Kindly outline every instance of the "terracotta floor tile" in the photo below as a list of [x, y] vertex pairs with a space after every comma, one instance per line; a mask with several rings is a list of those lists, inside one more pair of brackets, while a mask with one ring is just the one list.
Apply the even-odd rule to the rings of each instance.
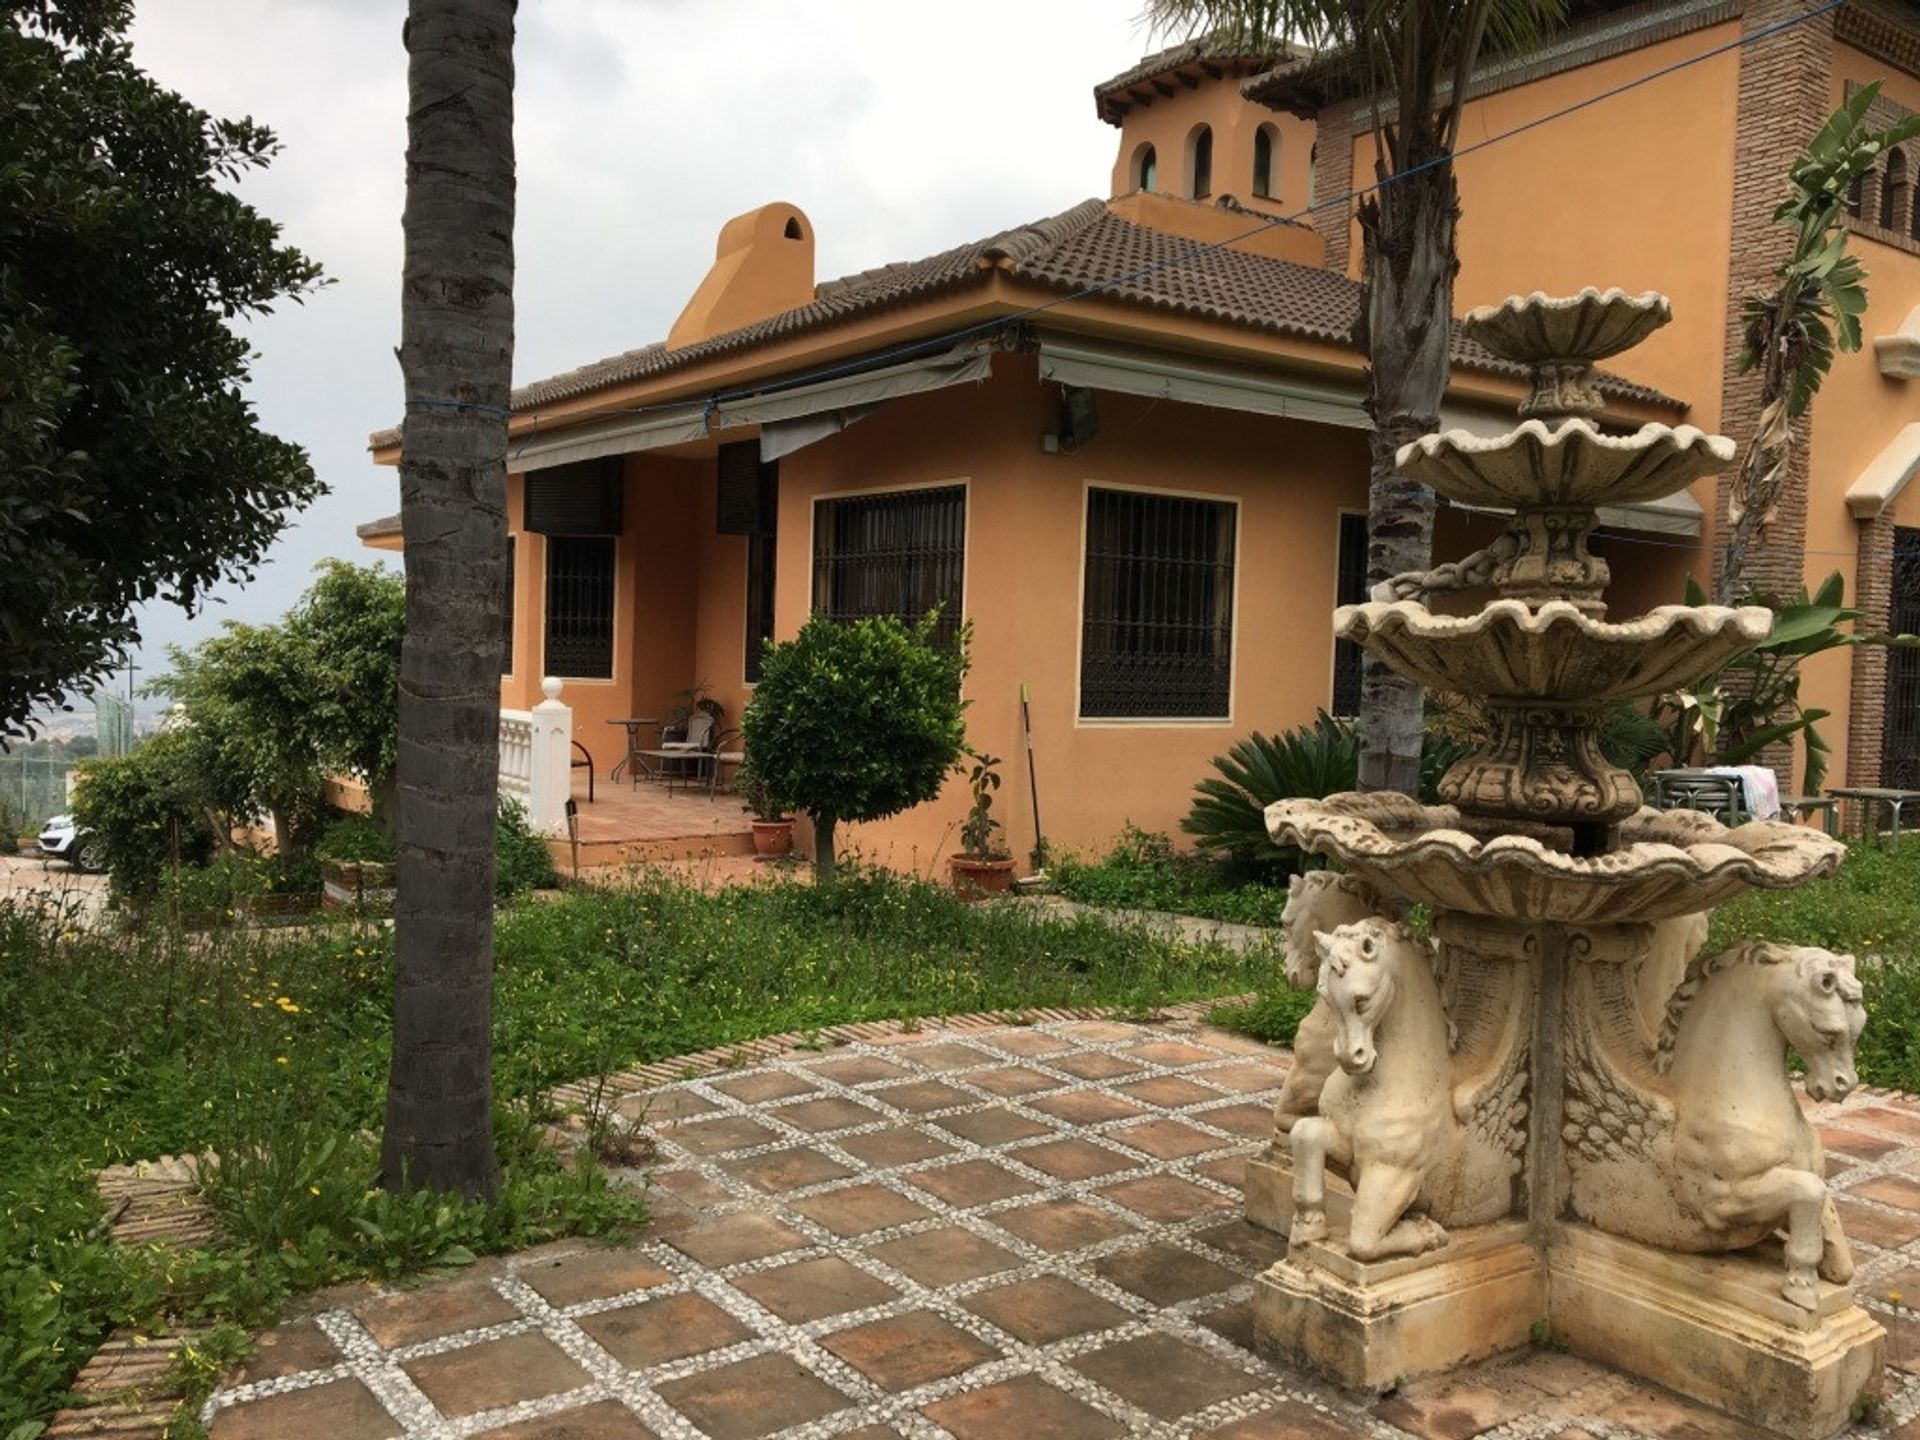
[[1006, 1152], [1010, 1158], [1064, 1180], [1077, 1181], [1135, 1168], [1141, 1163], [1136, 1158], [1118, 1150], [1079, 1137], [1070, 1137], [1037, 1144]]
[[887, 1241], [872, 1247], [869, 1254], [922, 1284], [935, 1287], [953, 1284], [1013, 1268], [1020, 1263], [1017, 1256], [957, 1226], [949, 1226]]
[[1144, 1067], [1139, 1063], [1096, 1051], [1089, 1051], [1051, 1059], [1046, 1062], [1049, 1067], [1084, 1080], [1105, 1080], [1124, 1075], [1139, 1073]]
[[1006, 1066], [993, 1069], [973, 1072], [966, 1077], [969, 1084], [997, 1095], [1007, 1097], [1024, 1096], [1061, 1088], [1066, 1082], [1024, 1066]]
[[606, 1400], [546, 1417], [477, 1433], [472, 1440], [658, 1440], [654, 1433], [648, 1429], [619, 1401]]
[[957, 1375], [999, 1356], [999, 1352], [940, 1317], [925, 1311], [916, 1311], [829, 1334], [820, 1340], [823, 1346], [884, 1389], [896, 1393]]
[[1899, 1137], [1906, 1143], [1920, 1142], [1920, 1114], [1908, 1107], [1896, 1105], [1880, 1105], [1845, 1110], [1844, 1117], [1848, 1126], [1854, 1128], [1871, 1128]]
[[1197, 1440], [1363, 1440], [1372, 1433], [1294, 1400], [1284, 1400], [1277, 1406], [1203, 1434]]
[[1195, 1316], [1198, 1323], [1251, 1355], [1259, 1355], [1252, 1302], [1241, 1301]]
[[1218, 1181], [1237, 1191], [1244, 1191], [1247, 1160], [1247, 1155], [1241, 1154], [1215, 1158], [1199, 1162], [1190, 1167], [1193, 1174]]
[[950, 1153], [957, 1147], [908, 1126], [894, 1126], [862, 1134], [846, 1136], [835, 1141], [836, 1147], [876, 1168], [889, 1168], [918, 1163]]
[[[1235, 1218], [1197, 1233], [1192, 1237], [1213, 1248], [1236, 1256], [1254, 1268], [1263, 1270], [1283, 1256], [1287, 1247], [1283, 1237], [1249, 1223], [1243, 1218]], [[1229, 1208], [1235, 1207], [1239, 1202], [1229, 1200]]]
[[776, 1194], [812, 1187], [832, 1180], [845, 1178], [855, 1173], [845, 1165], [810, 1147], [798, 1146], [748, 1157], [720, 1162], [722, 1168], [759, 1189]]
[[667, 1284], [675, 1278], [672, 1272], [636, 1251], [599, 1249], [588, 1251], [519, 1270], [517, 1274], [553, 1306], [561, 1308]]
[[1158, 1305], [1174, 1304], [1231, 1288], [1243, 1279], [1231, 1270], [1165, 1242], [1155, 1242], [1099, 1259], [1092, 1267], [1096, 1274]]
[[1221, 1097], [1219, 1092], [1180, 1076], [1156, 1076], [1121, 1084], [1113, 1087], [1116, 1092], [1148, 1105], [1168, 1109], [1174, 1109], [1209, 1101], [1218, 1101]]
[[1143, 1107], [1128, 1099], [1095, 1089], [1085, 1089], [1040, 1098], [1027, 1102], [1030, 1108], [1076, 1125], [1092, 1125], [1142, 1114]]
[[752, 1330], [700, 1295], [681, 1293], [580, 1317], [576, 1323], [628, 1370], [637, 1370], [694, 1356], [751, 1338]]
[[1887, 1331], [1886, 1352], [1886, 1364], [1892, 1369], [1907, 1374], [1920, 1374], [1920, 1321], [1911, 1315], [1878, 1313], [1874, 1317]]
[[1091, 1044], [1124, 1044], [1147, 1037], [1151, 1032], [1139, 1026], [1113, 1021], [1096, 1020], [1070, 1022], [1060, 1027], [1060, 1033]]
[[784, 1355], [768, 1354], [658, 1385], [657, 1394], [713, 1440], [751, 1440], [852, 1407], [853, 1401]]
[[1285, 1082], [1285, 1071], [1272, 1065], [1252, 1063], [1245, 1063], [1211, 1069], [1200, 1073], [1196, 1078], [1207, 1084], [1235, 1093], [1255, 1093], [1278, 1090]]
[[1034, 1192], [1039, 1186], [1000, 1165], [986, 1160], [967, 1160], [950, 1165], [908, 1174], [905, 1178], [908, 1183], [935, 1196], [958, 1208], [970, 1208]]
[[1057, 1275], [1046, 1275], [1001, 1287], [975, 1292], [960, 1302], [969, 1310], [1027, 1344], [1048, 1345], [1067, 1338], [1124, 1324], [1134, 1318], [1128, 1311]]
[[1266, 1140], [1272, 1131], [1272, 1113], [1270, 1107], [1248, 1102], [1187, 1112], [1188, 1118], [1249, 1139]]
[[680, 1122], [664, 1127], [661, 1132], [665, 1138], [692, 1154], [710, 1156], [771, 1143], [781, 1138], [779, 1132], [753, 1119], [743, 1116], [727, 1116], [719, 1119], [702, 1119]]
[[1220, 1059], [1220, 1054], [1210, 1049], [1178, 1041], [1158, 1040], [1134, 1046], [1126, 1052], [1129, 1057], [1140, 1059], [1162, 1067], [1178, 1068]]
[[590, 1382], [590, 1375], [541, 1333], [525, 1333], [406, 1361], [402, 1369], [445, 1416], [457, 1418], [573, 1389]]
[[1920, 1210], [1920, 1182], [1898, 1174], [1885, 1174], [1849, 1187], [1847, 1193], [1888, 1204], [1909, 1211]]
[[388, 1350], [520, 1318], [520, 1311], [484, 1280], [466, 1279], [450, 1282], [430, 1283], [415, 1291], [371, 1299], [353, 1308], [355, 1315], [375, 1341]]
[[289, 1323], [255, 1337], [252, 1350], [239, 1364], [228, 1384], [247, 1384], [329, 1367], [340, 1360], [340, 1351], [312, 1319]]
[[817, 1091], [819, 1087], [803, 1077], [786, 1070], [775, 1070], [712, 1082], [713, 1088], [745, 1104], [755, 1105]]
[[1836, 1209], [1841, 1218], [1843, 1231], [1849, 1238], [1885, 1249], [1895, 1249], [1920, 1237], [1920, 1220], [1908, 1214], [1893, 1214], [1851, 1201], [1842, 1195], [1835, 1200]]
[[823, 1133], [876, 1122], [884, 1118], [880, 1111], [845, 1097], [829, 1096], [771, 1109], [763, 1113], [810, 1133]]
[[403, 1434], [402, 1427], [359, 1380], [350, 1378], [261, 1398], [222, 1409], [208, 1428], [208, 1440], [390, 1440]]
[[842, 1237], [854, 1237], [927, 1218], [934, 1211], [886, 1186], [876, 1183], [865, 1183], [827, 1192], [792, 1203], [792, 1210]]
[[920, 1080], [880, 1088], [869, 1092], [874, 1099], [911, 1113], [921, 1113], [978, 1103], [977, 1097], [942, 1081]]
[[1489, 1383], [1484, 1371], [1476, 1368], [1452, 1377], [1436, 1377], [1413, 1382], [1394, 1396], [1372, 1407], [1374, 1416], [1425, 1440], [1468, 1440], [1524, 1414], [1539, 1403], [1539, 1395], [1520, 1385]]
[[1135, 1228], [1106, 1212], [1076, 1200], [1057, 1199], [997, 1212], [988, 1218], [993, 1224], [1046, 1251], [1059, 1253], [1110, 1240]]
[[1753, 1427], [1663, 1392], [1649, 1390], [1632, 1392], [1610, 1406], [1597, 1418], [1627, 1426], [1663, 1440], [1753, 1440]]
[[1101, 1195], [1150, 1220], [1162, 1223], [1177, 1223], [1209, 1212], [1237, 1208], [1241, 1201], [1173, 1175], [1154, 1175], [1101, 1188]]
[[937, 1071], [965, 1070], [993, 1063], [996, 1057], [992, 1053], [970, 1045], [954, 1041], [938, 1041], [932, 1043], [901, 1048], [899, 1053], [915, 1064]]
[[625, 1117], [656, 1125], [720, 1113], [721, 1108], [717, 1103], [690, 1090], [674, 1088], [641, 1091], [624, 1097], [616, 1105], [616, 1110]]
[[837, 1257], [826, 1257], [737, 1277], [732, 1282], [733, 1286], [785, 1321], [800, 1324], [885, 1303], [899, 1294], [894, 1288]]
[[1031, 1029], [1016, 1029], [999, 1033], [986, 1039], [983, 1043], [1010, 1054], [1031, 1058], [1065, 1053], [1076, 1048], [1071, 1040], [1053, 1033]]
[[974, 1144], [985, 1147], [997, 1147], [1052, 1132], [1050, 1126], [1009, 1109], [989, 1108], [940, 1117], [933, 1120], [933, 1124]]
[[912, 1073], [906, 1068], [891, 1061], [868, 1055], [842, 1055], [801, 1062], [812, 1073], [840, 1084], [851, 1086], [902, 1078]]
[[1105, 1137], [1138, 1150], [1157, 1159], [1170, 1160], [1219, 1149], [1232, 1142], [1204, 1132], [1174, 1119], [1156, 1116], [1147, 1120], [1120, 1126], [1104, 1132]]
[[651, 1172], [646, 1179], [649, 1185], [658, 1186], [689, 1207], [704, 1208], [731, 1201], [734, 1197], [728, 1190], [697, 1170], [688, 1168]]
[[668, 1241], [672, 1246], [701, 1264], [716, 1268], [747, 1262], [801, 1247], [809, 1243], [804, 1236], [766, 1215], [751, 1210], [705, 1221]]
[[1249, 1373], [1201, 1349], [1164, 1334], [1153, 1334], [1113, 1344], [1069, 1362], [1073, 1368], [1123, 1399], [1159, 1419], [1168, 1421], [1260, 1388], [1270, 1381]]
[[1120, 1422], [1034, 1376], [1022, 1376], [921, 1407], [921, 1413], [960, 1440], [1105, 1440], [1125, 1432]]
[[1815, 1127], [1824, 1149], [1858, 1159], [1877, 1159], [1901, 1147], [1900, 1141], [1831, 1125]]

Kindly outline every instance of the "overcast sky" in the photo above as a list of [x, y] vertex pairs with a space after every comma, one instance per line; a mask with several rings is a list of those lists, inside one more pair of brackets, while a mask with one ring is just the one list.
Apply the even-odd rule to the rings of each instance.
[[[709, 266], [718, 229], [730, 217], [775, 199], [797, 203], [815, 222], [819, 278], [920, 256], [1105, 195], [1118, 132], [1095, 118], [1090, 87], [1162, 43], [1141, 28], [1139, 0], [975, 0], [967, 5], [831, 0], [521, 0], [517, 46], [517, 383], [661, 338]], [[161, 82], [219, 116], [250, 115], [278, 132], [283, 153], [241, 192], [333, 277], [332, 287], [249, 327], [257, 352], [251, 390], [265, 428], [305, 446], [330, 493], [295, 519], [257, 579], [194, 617], [157, 605], [143, 615], [145, 667], [165, 645], [203, 637], [224, 618], [268, 619], [285, 610], [322, 556], [372, 557], [353, 537], [355, 524], [398, 508], [395, 476], [368, 463], [366, 433], [399, 420], [398, 315], [406, 80], [399, 0], [140, 0], [132, 36], [137, 61]]]

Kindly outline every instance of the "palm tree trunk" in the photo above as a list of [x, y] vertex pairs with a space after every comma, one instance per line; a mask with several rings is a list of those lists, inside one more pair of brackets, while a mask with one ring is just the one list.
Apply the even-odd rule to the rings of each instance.
[[[1360, 206], [1364, 264], [1359, 344], [1369, 357], [1370, 468], [1368, 586], [1405, 572], [1426, 570], [1431, 564], [1435, 501], [1431, 490], [1397, 473], [1394, 457], [1401, 446], [1438, 428], [1440, 407], [1448, 379], [1458, 203], [1450, 158], [1421, 171], [1412, 168], [1445, 152], [1408, 135], [1409, 152], [1400, 162], [1404, 173]], [[1423, 690], [1368, 655], [1364, 658], [1359, 733], [1359, 788], [1418, 794], [1423, 737]]]
[[403, 35], [409, 55], [407, 186], [400, 359], [407, 399], [400, 470], [407, 597], [399, 702], [395, 1022], [382, 1159], [384, 1184], [490, 1197], [497, 1182], [492, 1126], [491, 993], [494, 856], [504, 572], [506, 417], [513, 347], [513, 0], [412, 0]]

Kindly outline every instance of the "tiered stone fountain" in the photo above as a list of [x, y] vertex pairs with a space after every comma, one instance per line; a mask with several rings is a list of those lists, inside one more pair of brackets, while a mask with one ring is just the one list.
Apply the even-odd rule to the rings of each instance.
[[[1606, 564], [1586, 546], [1597, 506], [1660, 499], [1731, 463], [1733, 444], [1686, 426], [1603, 433], [1591, 369], [1668, 321], [1665, 297], [1589, 291], [1567, 300], [1536, 295], [1470, 314], [1464, 329], [1490, 351], [1528, 366], [1534, 383], [1517, 428], [1494, 440], [1446, 431], [1402, 449], [1399, 467], [1452, 500], [1515, 512], [1500, 540], [1466, 562], [1395, 579], [1335, 616], [1335, 631], [1431, 689], [1477, 697], [1487, 709], [1489, 742], [1445, 776], [1440, 807], [1385, 793], [1275, 803], [1266, 816], [1274, 840], [1332, 858], [1344, 873], [1306, 876], [1289, 908], [1289, 967], [1319, 986], [1269, 1151], [1248, 1169], [1248, 1217], [1291, 1234], [1288, 1254], [1256, 1284], [1258, 1331], [1269, 1350], [1353, 1386], [1378, 1387], [1538, 1340], [1543, 1334], [1786, 1436], [1829, 1436], [1880, 1374], [1884, 1333], [1850, 1298], [1851, 1258], [1825, 1183], [1821, 1149], [1794, 1095], [1785, 1055], [1800, 1055], [1815, 1099], [1849, 1090], [1863, 1011], [1851, 957], [1752, 942], [1703, 955], [1706, 912], [1751, 888], [1795, 886], [1833, 872], [1844, 848], [1820, 832], [1781, 822], [1727, 828], [1703, 814], [1646, 809], [1633, 778], [1601, 755], [1595, 722], [1610, 702], [1645, 700], [1712, 671], [1768, 634], [1766, 609], [1670, 606], [1619, 624], [1605, 620]], [[1496, 598], [1464, 617], [1428, 609], [1430, 591], [1489, 587]], [[1431, 939], [1398, 921], [1405, 901], [1431, 907]]]

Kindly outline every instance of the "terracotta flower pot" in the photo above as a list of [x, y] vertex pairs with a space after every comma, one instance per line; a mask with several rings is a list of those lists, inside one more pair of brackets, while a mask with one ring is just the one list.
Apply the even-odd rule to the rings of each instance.
[[970, 900], [1005, 893], [1012, 885], [1014, 865], [1013, 859], [981, 859], [962, 853], [950, 856], [950, 869], [953, 888], [962, 898]]
[[774, 858], [786, 855], [791, 852], [793, 823], [791, 818], [778, 820], [755, 819], [751, 822], [755, 851], [758, 856], [765, 858]]

